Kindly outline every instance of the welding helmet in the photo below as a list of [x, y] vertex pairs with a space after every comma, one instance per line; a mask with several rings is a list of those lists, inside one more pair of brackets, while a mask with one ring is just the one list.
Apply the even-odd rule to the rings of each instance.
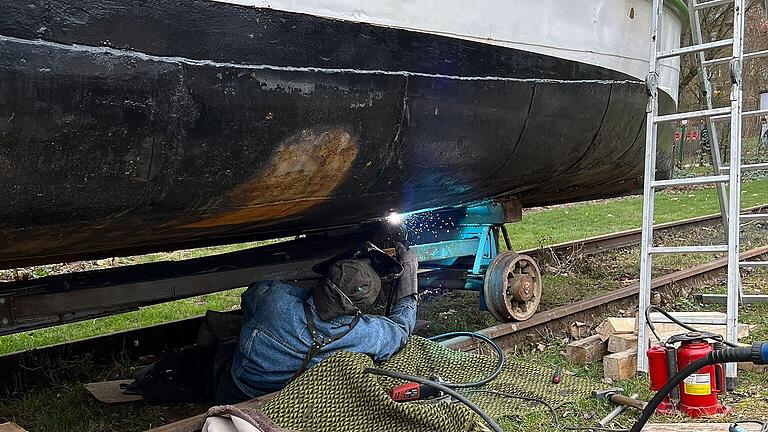
[[323, 276], [327, 275], [332, 265], [340, 260], [355, 259], [368, 259], [371, 267], [383, 282], [389, 282], [398, 278], [403, 271], [403, 267], [400, 262], [370, 242], [367, 241], [327, 260], [313, 266], [313, 271]]
[[381, 290], [381, 279], [372, 266], [369, 258], [359, 258], [357, 259], [344, 259], [334, 262], [328, 270], [327, 274], [320, 279], [313, 290], [314, 303], [321, 319], [329, 321], [340, 315], [352, 315], [371, 305], [377, 298]]

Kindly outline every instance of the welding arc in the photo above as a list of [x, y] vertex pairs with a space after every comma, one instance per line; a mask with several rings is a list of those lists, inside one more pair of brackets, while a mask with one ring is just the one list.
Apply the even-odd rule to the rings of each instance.
[[466, 336], [472, 338], [476, 338], [482, 340], [492, 347], [498, 358], [496, 366], [493, 372], [481, 380], [467, 383], [458, 383], [442, 382], [441, 384], [447, 387], [454, 388], [470, 388], [479, 387], [488, 383], [496, 378], [501, 372], [505, 363], [505, 359], [504, 354], [500, 347], [491, 339], [481, 334], [470, 332], [450, 332], [444, 334], [433, 336], [427, 339], [433, 341], [437, 341], [450, 338]]
[[500, 426], [489, 416], [476, 405], [446, 385], [420, 377], [376, 368], [366, 368], [365, 372], [369, 373], [407, 381], [415, 382], [432, 387], [449, 395], [465, 405], [481, 417], [490, 427], [495, 432], [504, 432]]

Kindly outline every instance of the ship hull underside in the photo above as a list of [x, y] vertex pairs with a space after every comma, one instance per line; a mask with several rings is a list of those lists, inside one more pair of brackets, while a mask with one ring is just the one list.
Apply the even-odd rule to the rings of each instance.
[[[287, 235], [368, 221], [386, 214], [455, 205], [505, 195], [532, 206], [626, 194], [641, 186], [644, 152], [645, 88], [641, 82], [615, 71], [539, 54], [427, 34], [276, 11], [197, 1], [75, 2], [0, 2], [10, 13], [0, 16], [0, 187], [6, 201], [0, 209], [0, 268], [173, 249]], [[661, 177], [669, 167], [669, 145], [660, 145]], [[671, 110], [672, 100], [664, 94], [664, 109]]]

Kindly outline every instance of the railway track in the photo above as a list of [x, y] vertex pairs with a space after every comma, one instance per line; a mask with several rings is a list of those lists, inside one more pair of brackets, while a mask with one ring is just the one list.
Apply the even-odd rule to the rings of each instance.
[[[55, 364], [58, 359], [88, 355], [91, 360], [112, 359], [117, 351], [135, 358], [190, 344], [196, 339], [200, 318], [196, 317], [115, 333], [0, 356], [0, 380], [15, 387], [29, 382], [37, 372], [43, 375], [46, 366]], [[638, 292], [638, 285], [632, 285], [597, 297], [539, 312], [527, 321], [500, 324], [478, 331], [495, 340], [503, 347], [508, 348], [521, 341], [539, 337], [546, 329], [556, 332], [567, 327], [574, 321], [590, 322], [591, 318], [606, 310], [625, 308], [633, 302]], [[640, 229], [635, 229], [519, 252], [541, 258], [545, 253], [562, 255], [573, 254], [594, 254], [637, 244], [640, 240]], [[653, 282], [653, 288], [658, 290], [668, 288], [675, 284], [695, 284], [717, 276], [727, 267], [723, 259], [657, 278]], [[721, 223], [720, 215], [710, 215], [656, 226], [657, 232], [717, 225]], [[456, 339], [445, 342], [453, 347], [467, 350], [475, 348], [474, 342], [467, 339]], [[768, 255], [768, 247], [762, 247], [744, 253], [744, 260]], [[768, 206], [756, 206], [746, 210], [756, 213]]]
[[[634, 284], [600, 296], [553, 308], [535, 314], [528, 320], [520, 322], [501, 323], [476, 332], [495, 340], [503, 348], [508, 348], [523, 340], [539, 337], [545, 328], [550, 332], [556, 332], [566, 329], [575, 321], [590, 322], [602, 312], [621, 309], [634, 305], [639, 292], [639, 284]], [[672, 288], [674, 286], [695, 286], [716, 278], [727, 270], [727, 259], [723, 258], [701, 265], [662, 276], [653, 279], [651, 284], [652, 290], [658, 291]], [[768, 245], [742, 252], [742, 260], [756, 260], [768, 256]], [[445, 342], [455, 349], [466, 350], [473, 349], [477, 344], [467, 338], [457, 338]]]
[[[542, 248], [530, 249], [519, 252], [539, 258], [543, 252], [547, 251], [561, 255], [577, 253], [586, 255], [598, 253], [639, 244], [641, 239], [641, 229], [637, 228], [584, 239], [556, 244]], [[678, 221], [659, 224], [653, 228], [656, 233], [701, 227], [717, 226], [723, 222], [719, 213], [703, 216]], [[768, 209], [768, 205], [760, 205], [744, 209], [744, 213], [758, 213], [765, 209]]]

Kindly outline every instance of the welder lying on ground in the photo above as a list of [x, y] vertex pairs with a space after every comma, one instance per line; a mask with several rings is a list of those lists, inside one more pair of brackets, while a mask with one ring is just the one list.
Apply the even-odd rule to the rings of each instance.
[[417, 302], [417, 272], [418, 262], [414, 253], [397, 242], [396, 251], [403, 270], [399, 278], [391, 312], [387, 317], [362, 314], [361, 310], [371, 305], [381, 292], [382, 280], [370, 258], [339, 259], [320, 266], [323, 277], [311, 291], [276, 281], [262, 281], [252, 284], [242, 296], [243, 324], [238, 342], [221, 346], [217, 355], [214, 370], [214, 393], [217, 403], [228, 404], [239, 402], [281, 389], [296, 376], [338, 351], [350, 351], [368, 354], [376, 361], [386, 360], [404, 346], [415, 326]]

